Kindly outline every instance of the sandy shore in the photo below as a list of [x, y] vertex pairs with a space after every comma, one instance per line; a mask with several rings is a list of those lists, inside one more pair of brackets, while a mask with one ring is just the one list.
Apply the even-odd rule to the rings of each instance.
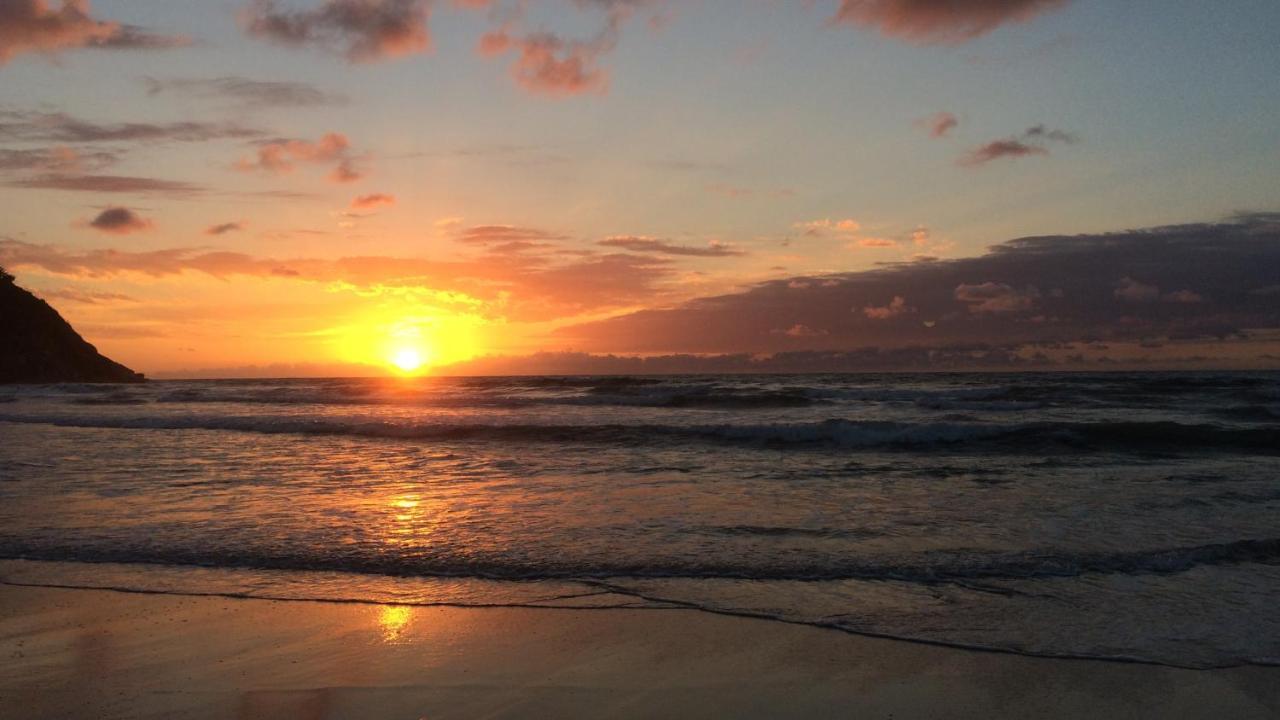
[[0, 587], [0, 718], [328, 718], [389, 719], [507, 717], [732, 717], [989, 718], [993, 717], [1268, 718], [1280, 717], [1280, 669], [1252, 667], [1218, 671], [1192, 671], [1133, 664], [1038, 659], [864, 638], [827, 630], [680, 610], [589, 610], [424, 608], [128, 594], [106, 591]]

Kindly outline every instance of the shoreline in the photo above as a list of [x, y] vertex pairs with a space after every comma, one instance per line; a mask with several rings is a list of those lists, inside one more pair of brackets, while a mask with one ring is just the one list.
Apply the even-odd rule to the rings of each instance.
[[677, 608], [656, 612], [618, 608], [472, 607], [415, 606], [26, 587], [0, 584], [0, 716], [16, 718], [240, 718], [655, 717], [1083, 717], [1273, 717], [1280, 713], [1280, 668], [1255, 665], [1215, 670], [1193, 670], [1122, 661], [1046, 658], [863, 636], [815, 626]]

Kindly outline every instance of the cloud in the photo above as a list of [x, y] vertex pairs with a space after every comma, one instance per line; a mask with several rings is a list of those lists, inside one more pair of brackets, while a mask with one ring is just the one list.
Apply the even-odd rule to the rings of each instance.
[[140, 216], [130, 209], [123, 207], [111, 207], [100, 212], [95, 218], [88, 222], [88, 226], [105, 233], [124, 235], [148, 230], [152, 228], [152, 222]]
[[[606, 92], [610, 83], [608, 73], [599, 66], [599, 61], [617, 47], [623, 26], [639, 11], [653, 9], [650, 26], [660, 25], [666, 0], [575, 0], [574, 4], [581, 9], [603, 11], [605, 16], [601, 29], [587, 40], [568, 40], [558, 34], [543, 30], [521, 31], [525, 6], [521, 4], [501, 25], [482, 36], [476, 49], [483, 57], [499, 57], [514, 51], [515, 58], [510, 67], [510, 72], [517, 85], [530, 93], [550, 97], [565, 97]], [[475, 7], [487, 6], [483, 1], [463, 3]]]
[[0, 172], [29, 172], [52, 173], [80, 172], [100, 169], [116, 163], [120, 157], [118, 153], [111, 151], [85, 151], [63, 146], [56, 147], [23, 149], [0, 149]]
[[514, 37], [503, 30], [487, 33], [480, 41], [479, 52], [486, 57], [495, 57], [515, 49], [517, 56], [511, 67], [511, 74], [518, 85], [531, 93], [557, 97], [605, 92], [608, 85], [607, 73], [594, 65], [602, 49], [591, 43], [579, 43], [566, 41], [553, 33], [543, 32]]
[[959, 126], [959, 119], [953, 114], [949, 112], [939, 112], [927, 118], [917, 121], [917, 125], [927, 130], [931, 137], [938, 138], [947, 137], [949, 132]]
[[174, 93], [209, 99], [229, 100], [245, 107], [310, 107], [329, 106], [345, 104], [348, 100], [345, 96], [329, 93], [307, 83], [288, 81], [262, 81], [236, 76], [225, 76], [213, 78], [172, 78], [160, 79], [148, 77], [143, 79], [148, 95], [153, 96], [168, 93]]
[[1072, 144], [1079, 140], [1075, 135], [1062, 130], [1050, 129], [1043, 125], [1037, 125], [1027, 129], [1020, 137], [1014, 137], [993, 141], [972, 150], [957, 162], [962, 166], [973, 167], [980, 166], [1001, 158], [1014, 158], [1032, 156], [1046, 156], [1051, 153], [1044, 144], [1044, 140]]
[[62, 51], [82, 48], [127, 50], [159, 49], [185, 46], [191, 43], [190, 38], [152, 34], [140, 28], [91, 18], [89, 0], [62, 0], [56, 8], [49, 0], [4, 0], [0, 5], [0, 66], [22, 53], [39, 53], [54, 55]]
[[831, 234], [841, 234], [850, 235], [856, 233], [861, 229], [861, 225], [858, 221], [851, 219], [832, 220], [828, 219], [815, 220], [796, 223], [795, 227], [804, 231], [804, 235], [816, 237]]
[[747, 254], [742, 251], [721, 243], [713, 243], [703, 247], [676, 245], [665, 241], [652, 238], [635, 236], [617, 236], [601, 240], [597, 244], [601, 246], [621, 248], [636, 252], [644, 252], [680, 256], [703, 257], [717, 257], [740, 256]]
[[1118, 299], [1130, 302], [1154, 302], [1160, 297], [1160, 287], [1145, 284], [1126, 276], [1119, 281], [1113, 294]]
[[1193, 304], [1204, 302], [1204, 298], [1199, 294], [1193, 291], [1185, 289], [1163, 295], [1161, 299], [1165, 302]]
[[1044, 147], [1033, 145], [1014, 139], [1007, 139], [993, 141], [974, 149], [960, 160], [959, 164], [966, 166], [979, 166], [1001, 158], [1014, 158], [1038, 155], [1048, 155], [1049, 151]]
[[201, 273], [224, 279], [247, 277], [280, 281], [319, 283], [332, 290], [357, 292], [365, 296], [384, 294], [430, 295], [441, 303], [444, 297], [466, 312], [479, 312], [496, 319], [543, 321], [577, 316], [582, 313], [633, 307], [664, 297], [664, 282], [677, 275], [669, 260], [642, 255], [619, 253], [558, 259], [545, 255], [530, 257], [519, 253], [487, 254], [471, 260], [439, 261], [411, 257], [355, 256], [335, 259], [259, 257], [243, 253], [187, 247], [145, 251], [102, 249], [82, 251], [0, 238], [0, 267], [37, 269], [55, 275], [76, 278], [106, 278], [139, 274], [158, 279], [178, 277], [186, 273]]
[[878, 29], [883, 35], [919, 44], [959, 44], [984, 35], [1006, 24], [1030, 21], [1041, 14], [1064, 7], [1069, 0], [843, 0], [833, 21]]
[[954, 291], [954, 295], [957, 300], [968, 305], [969, 311], [973, 313], [1010, 313], [1031, 310], [1040, 296], [1039, 290], [1032, 285], [1021, 291], [1003, 283], [985, 282], [980, 284], [959, 284]]
[[316, 8], [305, 10], [284, 9], [274, 0], [253, 0], [241, 13], [241, 26], [251, 36], [285, 46], [308, 46], [342, 54], [348, 61], [357, 63], [374, 62], [426, 52], [432, 46], [428, 23], [431, 5], [428, 0], [325, 0]]
[[898, 243], [894, 240], [889, 238], [875, 237], [863, 237], [856, 241], [857, 247], [868, 248], [888, 248], [897, 247]]
[[[1280, 227], [1260, 216], [1243, 216], [1229, 221], [1092, 235], [1031, 237], [1008, 241], [977, 257], [891, 264], [860, 272], [777, 278], [735, 293], [697, 298], [669, 308], [642, 310], [610, 319], [565, 327], [556, 334], [579, 349], [594, 352], [686, 353], [764, 353], [795, 349], [794, 343], [780, 343], [773, 330], [798, 324], [828, 331], [808, 348], [844, 351], [870, 347], [889, 348], [1093, 340], [1122, 341], [1169, 337], [1224, 336], [1246, 331], [1280, 329], [1280, 304], [1275, 303], [1275, 268], [1280, 266]], [[894, 314], [912, 308], [914, 322], [883, 322]]]
[[350, 204], [353, 209], [370, 209], [382, 206], [393, 206], [396, 202], [396, 198], [393, 194], [375, 193], [355, 197]]
[[862, 312], [867, 318], [875, 320], [888, 320], [906, 314], [915, 312], [915, 308], [906, 307], [906, 300], [901, 296], [896, 296], [887, 305], [878, 307], [869, 305], [862, 308]]
[[202, 186], [186, 182], [151, 178], [107, 175], [52, 174], [11, 180], [2, 184], [8, 187], [31, 189], [44, 189], [104, 193], [156, 194], [177, 197], [188, 197], [204, 193], [207, 189]]
[[329, 177], [333, 182], [344, 183], [361, 179], [363, 175], [357, 168], [350, 154], [350, 142], [342, 133], [329, 132], [316, 141], [287, 139], [264, 142], [257, 147], [254, 157], [240, 160], [236, 165], [237, 169], [247, 172], [261, 172], [280, 175], [292, 172], [298, 164], [333, 165]]
[[198, 142], [227, 139], [245, 139], [263, 136], [263, 131], [233, 123], [192, 121], [163, 123], [127, 123], [103, 124], [82, 120], [63, 113], [15, 111], [0, 111], [0, 137], [30, 142], [79, 143], [108, 142]]
[[210, 236], [219, 236], [234, 232], [241, 232], [244, 228], [243, 224], [239, 222], [228, 222], [226, 223], [216, 224], [207, 228], [203, 233]]
[[482, 225], [462, 229], [456, 240], [461, 243], [481, 245], [499, 243], [524, 242], [543, 242], [564, 240], [568, 237], [541, 229], [506, 225]]
[[137, 302], [136, 298], [124, 294], [105, 292], [95, 292], [83, 291], [72, 288], [61, 288], [57, 289], [41, 290], [36, 294], [47, 300], [64, 300], [77, 303], [93, 305], [126, 302]]
[[822, 337], [830, 334], [824, 330], [811, 328], [802, 324], [796, 324], [785, 330], [774, 331], [774, 334], [779, 334], [794, 338], [809, 338]]

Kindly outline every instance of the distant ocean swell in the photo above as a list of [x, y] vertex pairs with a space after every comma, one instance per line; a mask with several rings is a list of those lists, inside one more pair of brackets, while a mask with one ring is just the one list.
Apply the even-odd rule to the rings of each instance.
[[824, 447], [885, 450], [965, 447], [992, 452], [1024, 452], [1033, 450], [1168, 451], [1243, 451], [1271, 455], [1280, 454], [1280, 427], [1237, 427], [1169, 422], [1057, 422], [991, 423], [933, 422], [911, 423], [834, 419], [812, 422], [763, 424], [679, 425], [653, 424], [524, 424], [417, 422], [406, 420], [369, 420], [281, 415], [207, 415], [155, 416], [147, 415], [88, 417], [71, 415], [0, 413], [0, 421], [91, 428], [233, 431], [251, 433], [325, 435], [429, 441], [488, 441], [601, 444], [640, 446], [656, 443], [727, 443], [781, 448]]
[[1280, 566], [1280, 538], [1263, 538], [1187, 547], [1108, 553], [940, 553], [903, 562], [861, 561], [855, 558], [799, 561], [779, 559], [701, 561], [677, 558], [640, 563], [593, 561], [495, 559], [489, 560], [450, 555], [397, 557], [383, 553], [376, 554], [272, 551], [220, 548], [213, 550], [172, 546], [94, 547], [89, 545], [67, 546], [14, 539], [0, 539], [0, 559], [149, 564], [248, 569], [346, 572], [399, 577], [471, 578], [506, 580], [660, 579], [717, 579], [812, 582], [850, 580], [893, 581], [927, 584], [984, 580], [1026, 580], [1103, 575], [1171, 574], [1185, 572], [1198, 567], [1252, 563]]

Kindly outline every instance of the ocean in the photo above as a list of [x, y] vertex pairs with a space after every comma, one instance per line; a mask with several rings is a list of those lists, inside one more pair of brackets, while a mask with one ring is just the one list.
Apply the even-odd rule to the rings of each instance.
[[1107, 658], [1201, 668], [1280, 662], [1280, 373], [1066, 373], [163, 381], [134, 386], [57, 385], [0, 387], [0, 581], [13, 584], [111, 588], [125, 591], [416, 605], [685, 609], [749, 616], [913, 641], [1054, 657]]

